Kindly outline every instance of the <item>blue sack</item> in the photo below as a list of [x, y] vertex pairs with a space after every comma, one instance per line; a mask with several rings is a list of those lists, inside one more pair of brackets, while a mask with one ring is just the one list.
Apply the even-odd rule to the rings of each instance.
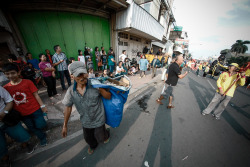
[[[102, 99], [104, 106], [106, 118], [106, 124], [114, 128], [119, 127], [120, 123], [122, 119], [123, 113], [124, 104], [126, 103], [128, 97], [129, 91], [132, 85], [128, 77], [124, 76], [120, 76], [120, 78], [124, 77], [125, 78], [129, 81], [129, 85], [128, 87], [120, 86], [115, 86], [101, 83], [98, 79], [91, 79], [91, 85], [95, 88], [102, 88], [109, 89], [109, 90], [111, 94], [111, 99], [106, 99], [102, 97]], [[113, 78], [116, 79], [118, 78]]]

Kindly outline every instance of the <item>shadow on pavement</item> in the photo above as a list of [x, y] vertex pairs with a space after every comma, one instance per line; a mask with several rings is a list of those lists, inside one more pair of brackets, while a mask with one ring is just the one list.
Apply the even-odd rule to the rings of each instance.
[[[243, 87], [244, 89], [241, 88], [237, 88], [237, 91], [243, 94], [249, 98], [250, 98], [250, 94], [249, 93], [246, 93], [246, 91], [249, 91], [249, 90], [245, 89], [245, 87]], [[244, 89], [245, 89], [245, 90]]]
[[[87, 158], [88, 159], [84, 161], [87, 167], [88, 166], [93, 167], [101, 161], [106, 159], [108, 156], [116, 147], [128, 132], [131, 126], [135, 123], [141, 112], [140, 110], [133, 110], [133, 108], [137, 108], [140, 103], [138, 100], [137, 103], [133, 103], [133, 104], [129, 106], [124, 114], [123, 119], [121, 124], [113, 134], [112, 131], [114, 129], [111, 129], [111, 138], [110, 142], [106, 145], [102, 144], [99, 145], [97, 149], [94, 153], [93, 156], [88, 156], [87, 153], [88, 146], [87, 146], [77, 155], [67, 162], [60, 166], [62, 167], [71, 166], [73, 161], [74, 162], [79, 162], [75, 165], [72, 165], [74, 166], [80, 166], [78, 165], [84, 162], [80, 162], [79, 161], [80, 160], [82, 160], [82, 155], [86, 154]], [[149, 89], [143, 92], [138, 95], [139, 97], [141, 96], [145, 97], [144, 95], [147, 91], [147, 98], [145, 99], [149, 99], [152, 94], [156, 89], [153, 86], [148, 88]]]
[[242, 135], [248, 140], [250, 140], [250, 134], [236, 121], [227, 111], [226, 109], [222, 114], [222, 115], [224, 118], [229, 124], [238, 134]]
[[[135, 123], [139, 116], [142, 112], [139, 110], [133, 110], [133, 108], [138, 108], [138, 103], [132, 103], [123, 115], [123, 119], [119, 128], [113, 129], [111, 127], [111, 139], [109, 143], [105, 145], [100, 143], [98, 147], [95, 151], [93, 155], [88, 155], [87, 151], [88, 147], [87, 145], [81, 149], [77, 149], [77, 154], [73, 156], [68, 154], [68, 157], [72, 157], [71, 159], [67, 160], [60, 159], [61, 162], [57, 165], [53, 165], [56, 166], [95, 166], [101, 161], [105, 160], [108, 156], [117, 146], [125, 136], [128, 132], [131, 126]], [[50, 149], [42, 152], [30, 157], [23, 160], [15, 161], [12, 166], [40, 166], [38, 165], [44, 166], [44, 161], [47, 163], [46, 166], [50, 166], [54, 161], [58, 161], [58, 157], [64, 154], [69, 150], [74, 147], [75, 148], [77, 144], [83, 140], [83, 134], [71, 140]], [[144, 96], [146, 92], [149, 98], [156, 89], [152, 86], [146, 90], [138, 95], [137, 97]], [[86, 157], [85, 161], [82, 157]]]
[[[200, 112], [206, 108], [211, 99], [213, 95], [213, 94], [209, 92], [214, 91], [213, 89], [210, 89], [210, 91], [208, 91], [208, 88], [204, 86], [192, 79], [193, 78], [188, 77], [189, 81], [189, 86], [194, 94], [195, 97], [199, 106], [200, 110]], [[197, 88], [200, 88], [204, 90], [205, 94], [206, 95], [202, 95], [202, 92]], [[210, 99], [209, 100], [209, 102], [206, 101], [206, 98]]]
[[235, 110], [247, 118], [250, 119], [250, 114], [243, 110], [242, 108], [246, 108], [250, 106], [250, 104], [245, 104], [247, 105], [244, 105], [240, 107], [236, 106], [236, 105], [232, 107], [235, 109]]
[[[158, 166], [163, 167], [171, 167], [172, 165], [171, 157], [172, 145], [172, 123], [171, 110], [166, 108], [166, 105], [160, 105], [158, 108], [154, 122], [154, 125], [150, 139], [144, 158], [143, 163], [140, 167], [145, 167], [144, 162], [148, 161], [150, 167], [153, 166], [157, 158], [157, 154], [159, 154], [160, 158], [160, 164], [158, 164]], [[166, 104], [165, 101], [164, 104]]]

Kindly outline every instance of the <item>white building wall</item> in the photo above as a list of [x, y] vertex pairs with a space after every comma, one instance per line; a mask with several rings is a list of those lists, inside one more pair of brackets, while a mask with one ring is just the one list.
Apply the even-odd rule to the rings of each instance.
[[[121, 55], [122, 54], [122, 50], [126, 50], [127, 52], [127, 54], [128, 58], [132, 60], [132, 58], [137, 58], [136, 55], [137, 57], [137, 52], [142, 52], [144, 47], [147, 46], [149, 48], [150, 48], [150, 44], [149, 40], [139, 36], [136, 36], [137, 35], [127, 33], [128, 35], [128, 39], [122, 38], [118, 39], [120, 40], [120, 45], [118, 45], [118, 50], [119, 54], [117, 55]], [[130, 40], [130, 37], [131, 35], [140, 38], [141, 40], [140, 42], [132, 40]], [[148, 42], [148, 44], [145, 43]], [[124, 31], [123, 33], [125, 33]], [[126, 45], [128, 46], [125, 46]]]
[[163, 35], [164, 31], [164, 27], [153, 17], [143, 9], [139, 6], [133, 2], [132, 2], [128, 8], [127, 10], [123, 11], [117, 13], [116, 18], [117, 23], [116, 25], [116, 29], [119, 30], [125, 29], [128, 28], [133, 28], [142, 32], [150, 35], [156, 39], [158, 40], [162, 40]]
[[140, 5], [140, 6], [146, 10], [148, 12], [157, 20], [158, 20], [158, 18], [160, 7], [161, 1], [159, 0], [153, 0], [153, 1]]

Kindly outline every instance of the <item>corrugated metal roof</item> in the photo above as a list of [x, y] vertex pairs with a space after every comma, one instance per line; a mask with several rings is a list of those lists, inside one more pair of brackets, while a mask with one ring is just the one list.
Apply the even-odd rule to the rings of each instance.
[[1, 2], [1, 8], [8, 10], [16, 11], [17, 10], [21, 11], [26, 10], [51, 10], [68, 11], [80, 13], [88, 13], [96, 15], [101, 15], [104, 17], [109, 17], [111, 13], [122, 10], [127, 8], [128, 4], [125, 0], [31, 0], [8, 0], [10, 1]]

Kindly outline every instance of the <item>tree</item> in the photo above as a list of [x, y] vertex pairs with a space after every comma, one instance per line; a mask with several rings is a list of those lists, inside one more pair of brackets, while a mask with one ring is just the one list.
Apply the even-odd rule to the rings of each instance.
[[248, 57], [238, 56], [240, 57], [233, 57], [228, 60], [228, 64], [235, 63], [237, 63], [240, 67], [244, 65], [244, 64], [248, 62]]
[[248, 47], [244, 44], [250, 44], [250, 41], [247, 41], [237, 40], [236, 43], [231, 46], [231, 51], [236, 53], [236, 57], [239, 53], [243, 53], [244, 54], [248, 49]]

